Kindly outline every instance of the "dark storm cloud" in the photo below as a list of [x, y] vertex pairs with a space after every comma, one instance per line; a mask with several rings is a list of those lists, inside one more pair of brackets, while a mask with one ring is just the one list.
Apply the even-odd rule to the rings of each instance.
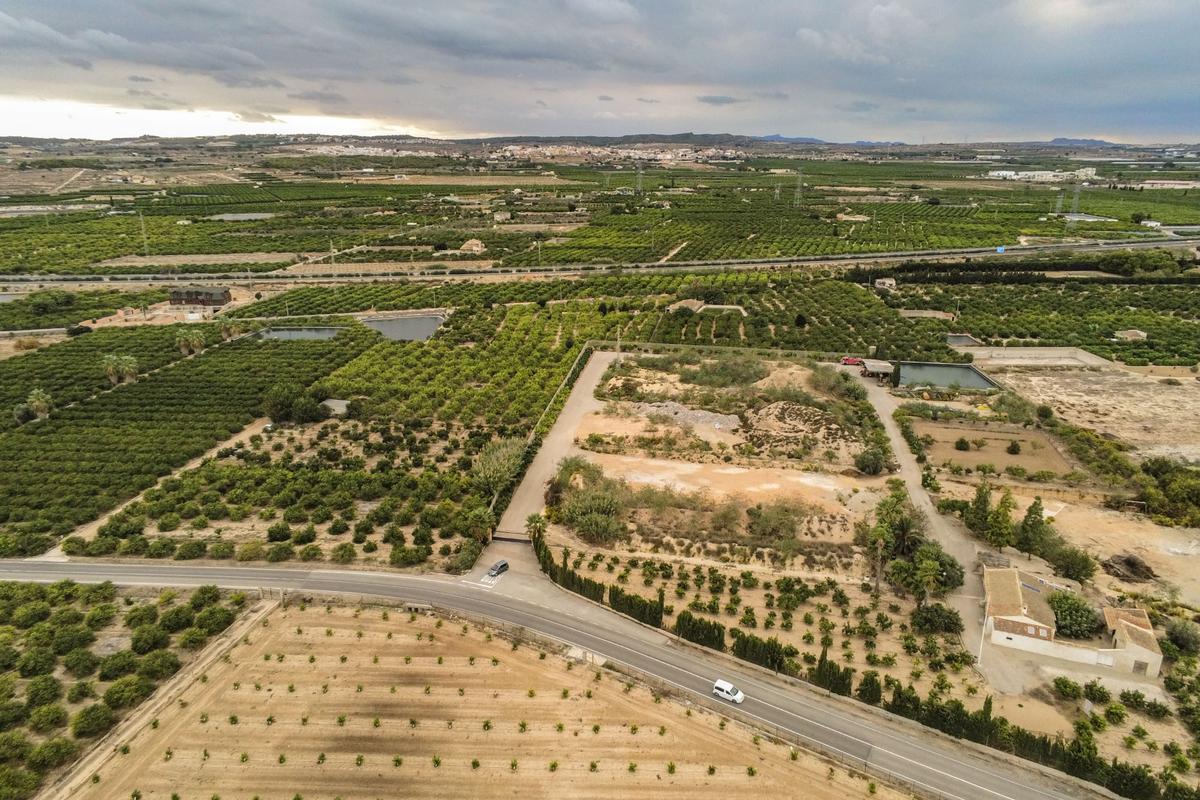
[[230, 74], [220, 73], [213, 76], [218, 83], [231, 88], [283, 88], [284, 84], [279, 80], [272, 78], [241, 74]]
[[288, 94], [289, 98], [305, 101], [309, 101], [323, 105], [335, 105], [347, 103], [349, 98], [337, 92], [324, 90], [310, 90], [301, 92]]
[[[289, 107], [292, 113], [357, 115], [450, 132], [565, 134], [677, 130], [772, 132], [836, 139], [1098, 135], [1144, 139], [1200, 137], [1200, 82], [1186, 79], [1200, 34], [1194, 0], [1141, 0], [1135, 7], [1122, 0], [859, 0], [763, 0], [752, 7], [727, 0], [480, 0], [381, 2], [377, 0], [189, 0], [185, 4], [146, 0], [5, 0], [0, 16], [0, 94], [119, 104], [131, 75], [151, 75], [193, 106], [244, 114], [250, 109]], [[553, 110], [534, 103], [553, 92]]]

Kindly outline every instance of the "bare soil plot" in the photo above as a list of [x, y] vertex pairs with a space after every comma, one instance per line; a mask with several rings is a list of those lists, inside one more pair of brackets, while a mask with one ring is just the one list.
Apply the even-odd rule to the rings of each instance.
[[8, 337], [0, 337], [0, 360], [23, 354], [65, 340], [65, 334], [40, 334], [36, 336]]
[[[194, 796], [291, 798], [295, 795], [344, 798], [525, 796], [722, 798], [758, 793], [786, 797], [804, 785], [806, 798], [867, 797], [868, 782], [803, 751], [792, 761], [790, 747], [754, 737], [754, 731], [620, 680], [611, 673], [526, 646], [516, 650], [506, 641], [460, 623], [398, 613], [313, 606], [276, 612], [266, 626], [233, 648], [228, 658], [185, 691], [176, 709], [130, 737], [128, 754], [114, 753], [98, 771], [99, 781], [76, 795], [83, 798]], [[904, 796], [880, 785], [876, 796]]]
[[1186, 459], [1200, 459], [1200, 381], [1186, 378], [1175, 378], [1179, 385], [1164, 383], [1164, 378], [1144, 376], [1123, 370], [1105, 369], [1101, 370], [1011, 370], [1003, 376], [1004, 382], [1033, 402], [1049, 404], [1060, 417], [1070, 423], [1095, 430], [1103, 435], [1114, 437], [1135, 447], [1140, 457], [1167, 456]]
[[[245, 253], [181, 254], [152, 255], [148, 256], [129, 255], [97, 262], [99, 266], [121, 266], [136, 267], [161, 265], [165, 266], [178, 265], [207, 264], [272, 263], [288, 263], [296, 260], [296, 253], [262, 252], [249, 252]], [[317, 254], [300, 254], [304, 256]]]
[[[912, 424], [917, 436], [930, 436], [934, 442], [927, 450], [929, 461], [934, 464], [953, 462], [974, 468], [982, 464], [990, 464], [1002, 471], [1008, 467], [1020, 467], [1031, 473], [1048, 470], [1060, 475], [1070, 472], [1073, 467], [1060, 451], [1052, 438], [1042, 431], [1011, 426], [984, 425], [965, 423], [938, 423], [915, 419]], [[970, 449], [965, 451], [957, 449], [954, 444], [960, 439], [967, 439]], [[1006, 451], [1016, 441], [1021, 451], [1015, 455]], [[984, 442], [982, 449], [977, 447], [976, 442]]]

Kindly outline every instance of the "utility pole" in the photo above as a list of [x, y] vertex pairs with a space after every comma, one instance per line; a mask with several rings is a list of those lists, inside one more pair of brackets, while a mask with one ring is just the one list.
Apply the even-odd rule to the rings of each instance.
[[636, 183], [636, 194], [640, 196], [643, 194], [643, 171], [642, 164], [639, 162], [637, 166]]
[[147, 258], [150, 255], [146, 228], [143, 215], [139, 210], [139, 220], [142, 237], [143, 238], [144, 254]]
[[780, 200], [781, 192], [780, 185], [776, 184], [774, 188], [774, 201], [777, 202]]
[[798, 170], [796, 188], [795, 186], [793, 201], [793, 206], [798, 208], [802, 205], [803, 199], [803, 172], [802, 168]]

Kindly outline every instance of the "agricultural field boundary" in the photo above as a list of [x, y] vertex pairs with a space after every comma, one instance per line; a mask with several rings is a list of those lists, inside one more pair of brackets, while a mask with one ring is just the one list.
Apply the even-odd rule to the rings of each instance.
[[100, 767], [117, 752], [118, 743], [155, 718], [178, 698], [191, 683], [244, 637], [257, 627], [281, 605], [281, 599], [268, 599], [259, 609], [253, 611], [244, 619], [215, 638], [200, 655], [156, 691], [153, 697], [92, 745], [89, 752], [51, 785], [43, 789], [38, 796], [40, 800], [69, 800]]

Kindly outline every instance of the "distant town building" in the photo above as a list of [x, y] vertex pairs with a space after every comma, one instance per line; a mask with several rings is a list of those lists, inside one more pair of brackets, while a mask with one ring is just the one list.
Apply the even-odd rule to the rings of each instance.
[[1043, 170], [1019, 171], [1005, 169], [989, 171], [986, 176], [991, 179], [1004, 180], [1017, 180], [1033, 182], [1060, 182], [1074, 180], [1094, 180], [1097, 176], [1097, 168], [1087, 167], [1072, 171]]
[[512, 218], [512, 212], [508, 211], [497, 211], [493, 213], [493, 220], [496, 222], [501, 222], [510, 221]]
[[229, 289], [220, 287], [189, 286], [170, 289], [169, 301], [171, 305], [211, 306], [223, 306], [231, 301], [231, 294]]

